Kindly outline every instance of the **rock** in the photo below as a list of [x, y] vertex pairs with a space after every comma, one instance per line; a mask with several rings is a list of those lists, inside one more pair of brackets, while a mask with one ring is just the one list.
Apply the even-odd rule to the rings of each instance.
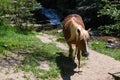
[[3, 44], [2, 47], [7, 48], [8, 48], [8, 45], [7, 44]]
[[110, 43], [114, 43], [115, 42], [115, 38], [110, 38], [112, 39], [107, 39], [107, 42]]

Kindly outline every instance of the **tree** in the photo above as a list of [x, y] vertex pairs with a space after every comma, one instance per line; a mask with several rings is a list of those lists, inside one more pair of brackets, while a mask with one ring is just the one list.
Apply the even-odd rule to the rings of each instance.
[[34, 23], [34, 20], [32, 11], [36, 9], [35, 8], [41, 7], [40, 6], [40, 4], [35, 1], [37, 0], [14, 0], [14, 2], [12, 3], [14, 6], [14, 10], [15, 10], [13, 14], [15, 15], [14, 19], [16, 26], [18, 26], [20, 29], [31, 30]]
[[0, 6], [1, 7], [0, 10], [2, 11], [1, 14], [0, 12], [1, 16], [5, 16], [2, 18], [5, 19], [6, 15], [5, 17], [6, 14], [10, 16], [9, 17], [10, 19], [8, 20], [12, 20], [9, 22], [13, 22], [17, 28], [22, 29], [31, 30], [34, 23], [34, 18], [32, 17], [33, 15], [32, 11], [41, 6], [40, 5], [40, 4], [35, 1], [37, 0], [12, 0], [14, 1], [8, 0], [1, 0], [1, 2], [2, 2]]
[[11, 0], [1, 0], [0, 3], [0, 25], [1, 25], [5, 24], [9, 22], [9, 19], [7, 17], [9, 16], [6, 14], [10, 14], [13, 10], [13, 6], [11, 4], [10, 6]]
[[119, 32], [120, 34], [120, 4], [118, 4], [119, 2], [110, 1], [106, 0], [102, 0], [102, 1], [100, 5], [101, 10], [97, 13], [99, 13], [99, 16], [105, 16], [105, 15], [109, 17], [109, 18], [113, 20], [113, 22], [111, 22], [111, 23], [104, 26], [100, 26], [99, 28], [102, 32], [103, 33], [110, 35], [119, 36], [120, 36]]
[[97, 25], [98, 27], [98, 20], [99, 20], [97, 16], [98, 15], [97, 12], [99, 10], [99, 6], [98, 6], [101, 0], [39, 0], [37, 1], [41, 3], [43, 7], [55, 9], [61, 14], [62, 18], [63, 21], [64, 17], [65, 17], [70, 14], [76, 13], [81, 15], [82, 16], [84, 21], [87, 28], [91, 27], [94, 28], [92, 27], [96, 28]]

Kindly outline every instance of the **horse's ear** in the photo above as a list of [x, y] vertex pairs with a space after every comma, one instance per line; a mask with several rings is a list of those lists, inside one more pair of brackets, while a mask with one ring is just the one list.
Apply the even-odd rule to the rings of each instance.
[[92, 28], [90, 28], [86, 31], [90, 32]]

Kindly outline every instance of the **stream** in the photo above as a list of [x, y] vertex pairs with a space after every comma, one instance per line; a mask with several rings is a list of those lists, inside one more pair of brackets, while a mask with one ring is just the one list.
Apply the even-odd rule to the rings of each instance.
[[109, 48], [115, 48], [120, 49], [120, 38], [112, 36], [101, 36], [100, 38], [104, 41], [106, 42], [106, 47]]
[[105, 42], [106, 44], [106, 48], [113, 48], [120, 49], [120, 38], [119, 37], [109, 36], [102, 35], [101, 36], [100, 31], [96, 30], [94, 30], [90, 32], [91, 38], [92, 39], [94, 40], [95, 39], [101, 40]]

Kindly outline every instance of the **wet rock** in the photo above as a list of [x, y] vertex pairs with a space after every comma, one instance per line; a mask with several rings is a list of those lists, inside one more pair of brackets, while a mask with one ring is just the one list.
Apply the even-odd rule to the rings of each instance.
[[119, 48], [120, 50], [120, 39], [116, 37], [112, 36], [101, 36], [103, 37], [99, 37], [104, 41], [105, 41], [106, 45], [106, 48]]
[[120, 44], [110, 43], [112, 44], [106, 44], [106, 48], [115, 48], [120, 49]]
[[108, 41], [106, 42], [111, 43], [116, 43], [117, 42], [115, 38], [111, 38], [106, 40]]
[[7, 48], [8, 48], [8, 45], [7, 44], [3, 44], [2, 47]]
[[120, 42], [118, 41], [113, 40], [111, 39], [112, 40], [109, 39], [106, 44], [106, 47], [109, 48], [120, 48]]

